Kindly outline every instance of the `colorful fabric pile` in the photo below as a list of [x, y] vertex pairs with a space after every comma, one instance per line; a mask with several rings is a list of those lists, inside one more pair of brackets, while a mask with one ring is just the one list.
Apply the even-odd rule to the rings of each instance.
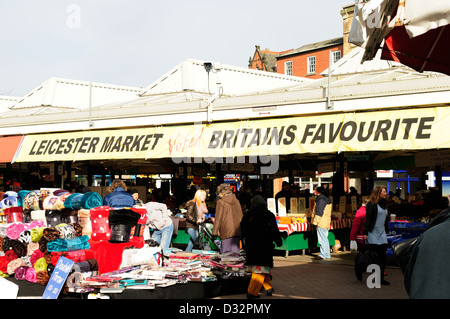
[[93, 191], [83, 194], [73, 194], [64, 190], [35, 190], [31, 191], [7, 192], [1, 195], [0, 208], [5, 218], [0, 225], [0, 277], [13, 276], [17, 279], [46, 285], [59, 258], [63, 256], [75, 262], [73, 269], [84, 271], [98, 271], [98, 265], [93, 253], [89, 251], [90, 247], [89, 240], [91, 225], [89, 216], [83, 215], [83, 222], [79, 223], [79, 210], [83, 209], [84, 213], [95, 207], [102, 206], [102, 197]]
[[75, 262], [74, 269], [87, 270], [91, 271], [98, 269], [97, 263], [92, 253], [89, 252], [89, 247], [88, 236], [81, 235], [81, 227], [78, 223], [68, 224], [61, 224], [54, 227], [46, 227], [45, 221], [39, 220], [28, 223], [22, 223], [18, 222], [6, 224], [0, 224], [0, 276], [4, 277], [13, 276], [18, 280], [26, 280], [30, 282], [46, 285], [58, 260], [62, 256], [71, 259]]
[[150, 243], [144, 242], [144, 231], [147, 221], [147, 209], [138, 207], [117, 209], [102, 205], [101, 197], [93, 192], [83, 194], [60, 191], [31, 191], [18, 194], [8, 194], [8, 200], [3, 201], [4, 205], [17, 205], [0, 208], [5, 212], [6, 223], [0, 223], [0, 277], [13, 276], [17, 280], [23, 280], [43, 285], [47, 284], [60, 257], [71, 259], [74, 263], [63, 288], [63, 293], [101, 291], [106, 293], [119, 292], [125, 289], [151, 289], [186, 283], [190, 281], [202, 282], [215, 281], [217, 277], [248, 276], [241, 256], [221, 255], [217, 252], [195, 251], [189, 253], [176, 249], [171, 249], [163, 253], [159, 247], [149, 247]]

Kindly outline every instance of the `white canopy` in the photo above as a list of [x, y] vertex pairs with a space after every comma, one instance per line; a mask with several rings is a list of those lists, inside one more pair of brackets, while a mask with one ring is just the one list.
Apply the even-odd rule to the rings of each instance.
[[425, 33], [433, 29], [448, 25], [450, 22], [450, 2], [441, 0], [372, 0], [368, 1], [360, 0], [355, 4], [355, 12], [349, 36], [349, 42], [359, 46], [365, 48], [366, 52], [361, 62], [367, 61], [372, 59], [379, 48], [384, 39], [394, 27], [404, 26], [410, 38], [416, 37]]
[[450, 23], [450, 1], [442, 0], [405, 0], [404, 17], [404, 25], [410, 37], [415, 37], [425, 33], [432, 29], [447, 25]]

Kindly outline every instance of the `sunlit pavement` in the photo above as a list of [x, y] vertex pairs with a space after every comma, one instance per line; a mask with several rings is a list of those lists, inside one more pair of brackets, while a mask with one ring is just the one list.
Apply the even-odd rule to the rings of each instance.
[[[291, 252], [288, 257], [280, 256], [274, 256], [274, 267], [272, 273], [273, 278], [272, 283], [275, 291], [273, 295], [269, 297], [262, 291], [258, 300], [265, 299], [391, 299], [409, 299], [405, 290], [403, 280], [403, 275], [400, 268], [391, 260], [386, 268], [387, 275], [385, 279], [390, 282], [390, 285], [383, 285], [379, 288], [369, 288], [374, 281], [369, 278], [369, 285], [367, 281], [369, 274], [365, 274], [362, 281], [358, 281], [353, 270], [355, 254], [351, 252], [334, 252], [329, 260], [319, 260], [313, 259], [317, 253], [303, 255], [300, 253], [296, 254]], [[247, 299], [246, 293], [245, 294], [232, 295], [222, 296], [214, 299]]]

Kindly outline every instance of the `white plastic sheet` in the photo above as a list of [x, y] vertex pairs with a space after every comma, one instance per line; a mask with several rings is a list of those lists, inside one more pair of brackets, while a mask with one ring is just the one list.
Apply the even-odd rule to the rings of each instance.
[[405, 0], [405, 17], [404, 24], [409, 36], [414, 37], [421, 35], [432, 29], [447, 25], [450, 23], [450, 1], [446, 0]]

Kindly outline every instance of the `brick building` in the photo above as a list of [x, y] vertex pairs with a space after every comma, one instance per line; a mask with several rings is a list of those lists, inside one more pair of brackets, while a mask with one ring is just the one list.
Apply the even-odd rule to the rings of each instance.
[[340, 59], [342, 57], [343, 47], [343, 37], [342, 37], [305, 45], [299, 48], [277, 56], [277, 72], [282, 74], [291, 75], [315, 79], [323, 77], [319, 74], [329, 67], [329, 51], [331, 51], [333, 63]]
[[255, 51], [249, 62], [249, 68], [256, 69], [283, 74], [315, 79], [322, 77], [321, 73], [327, 69], [329, 65], [329, 52], [332, 51], [332, 62], [334, 63], [346, 54], [351, 51], [354, 46], [348, 42], [348, 35], [350, 31], [351, 23], [353, 18], [354, 4], [343, 7], [340, 13], [343, 20], [343, 36], [314, 43], [304, 45], [296, 49], [292, 49], [281, 52], [277, 52], [268, 50], [260, 50], [260, 46], [256, 45]]
[[293, 49], [280, 52], [275, 52], [268, 49], [264, 50], [261, 50], [259, 45], [255, 45], [255, 51], [252, 57], [249, 58], [249, 68], [254, 69], [271, 72], [277, 72], [277, 56], [284, 54], [292, 50]]

